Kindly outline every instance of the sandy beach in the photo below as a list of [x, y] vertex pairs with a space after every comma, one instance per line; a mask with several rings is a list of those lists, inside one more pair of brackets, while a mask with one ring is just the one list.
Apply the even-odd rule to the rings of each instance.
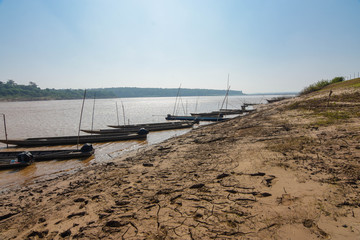
[[348, 89], [334, 89], [330, 99], [327, 91], [260, 106], [253, 113], [227, 121], [197, 128], [184, 135], [127, 154], [106, 164], [95, 164], [76, 173], [70, 173], [50, 179], [35, 182], [20, 188], [11, 189], [0, 196], [0, 239], [190, 239], [360, 239], [360, 197], [358, 185], [360, 181], [360, 88]]

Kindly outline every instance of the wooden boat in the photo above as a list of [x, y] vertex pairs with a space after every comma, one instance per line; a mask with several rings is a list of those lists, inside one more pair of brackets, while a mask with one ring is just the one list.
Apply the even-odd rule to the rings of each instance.
[[[148, 123], [142, 124], [124, 125], [107, 125], [108, 127], [124, 129], [139, 129], [144, 128], [150, 131], [149, 129], [154, 128], [161, 127], [174, 126], [178, 124], [181, 125], [185, 123], [183, 122], [163, 122], [159, 123]], [[193, 122], [189, 121], [188, 124], [193, 124]]]
[[194, 116], [177, 116], [169, 114], [168, 114], [166, 118], [164, 119], [169, 120], [178, 120], [195, 121], [222, 121], [226, 120], [225, 118], [221, 117], [210, 117], [202, 116], [198, 117]]
[[191, 116], [198, 117], [223, 117], [223, 114], [219, 112], [213, 111], [214, 112], [202, 113], [190, 113]]
[[231, 115], [247, 113], [254, 111], [256, 110], [254, 109], [246, 109], [246, 105], [243, 105], [241, 109], [221, 109], [218, 111], [214, 111], [206, 113], [191, 113], [191, 116], [200, 117], [222, 117], [225, 115]]
[[0, 160], [0, 169], [15, 168], [20, 168], [25, 167], [31, 165], [34, 161], [33, 156], [28, 152], [20, 152], [20, 153], [12, 157], [1, 157]]
[[91, 143], [104, 142], [119, 141], [123, 141], [137, 139], [145, 139], [147, 136], [147, 134], [128, 133], [126, 134], [117, 134], [95, 135], [90, 135], [74, 136], [52, 137], [29, 138], [25, 139], [9, 139], [7, 140], [1, 139], [0, 142], [13, 145], [22, 146], [37, 146], [60, 145], [74, 145], [78, 143]]
[[293, 98], [291, 97], [277, 97], [270, 99], [266, 99], [267, 102], [270, 103], [281, 101], [283, 100]]
[[189, 128], [193, 126], [195, 122], [165, 122], [167, 123], [162, 123], [146, 124], [148, 125], [143, 124], [135, 125], [115, 126], [111, 125], [112, 129], [108, 129], [88, 130], [80, 130], [87, 133], [102, 134], [115, 134], [119, 133], [136, 132], [143, 128], [151, 132], [152, 131], [158, 131], [176, 129]]
[[[33, 157], [35, 162], [36, 161], [41, 161], [59, 159], [68, 159], [81, 158], [85, 158], [89, 157], [94, 154], [95, 151], [91, 144], [85, 144], [82, 148], [78, 150], [74, 149], [51, 150], [42, 150], [28, 151]], [[10, 152], [0, 152], [0, 159], [11, 158], [16, 158], [20, 154], [24, 152], [18, 151], [12, 151]]]
[[76, 159], [80, 159], [87, 158], [94, 154], [95, 151], [91, 144], [84, 144], [80, 150], [73, 149], [51, 150], [47, 150], [25, 151], [27, 152], [21, 151], [14, 151], [0, 152], [0, 168], [4, 169], [7, 168], [16, 168], [25, 167], [31, 165], [34, 161], [38, 162], [39, 161], [53, 160]]
[[21, 168], [26, 167], [32, 164], [32, 162], [27, 162], [29, 163], [24, 162], [20, 162], [15, 159], [0, 159], [0, 169], [4, 169], [17, 168]]
[[225, 115], [240, 114], [247, 113], [255, 111], [255, 109], [247, 109], [243, 108], [241, 109], [220, 109], [220, 112]]

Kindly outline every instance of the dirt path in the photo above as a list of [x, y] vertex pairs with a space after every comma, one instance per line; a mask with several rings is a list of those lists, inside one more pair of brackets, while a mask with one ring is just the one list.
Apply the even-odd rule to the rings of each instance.
[[59, 239], [63, 238], [80, 239], [360, 239], [360, 198], [358, 186], [360, 179], [360, 121], [356, 111], [360, 110], [356, 101], [334, 98], [337, 104], [343, 103], [341, 110], [350, 112], [348, 117], [332, 119], [322, 113], [336, 110], [338, 106], [329, 107], [320, 113], [313, 111], [326, 103], [326, 95], [320, 95], [313, 98], [293, 99], [259, 107], [257, 111], [245, 117], [196, 129], [184, 135], [128, 155], [104, 165], [94, 165], [77, 173], [63, 176], [4, 193], [0, 197], [0, 239]]

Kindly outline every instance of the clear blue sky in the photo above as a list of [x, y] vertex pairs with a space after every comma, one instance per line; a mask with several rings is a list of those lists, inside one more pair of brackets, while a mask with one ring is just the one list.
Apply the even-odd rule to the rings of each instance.
[[110, 87], [152, 87], [177, 88], [181, 83], [183, 88], [198, 88], [225, 89], [229, 73], [231, 89], [242, 90], [246, 93], [263, 92], [298, 91], [310, 84], [322, 79], [328, 79], [338, 76], [347, 76], [360, 73], [360, 0], [354, 0], [126, 0], [0, 0], [0, 81], [11, 79], [20, 84], [28, 84], [31, 80], [43, 88], [87, 88]]

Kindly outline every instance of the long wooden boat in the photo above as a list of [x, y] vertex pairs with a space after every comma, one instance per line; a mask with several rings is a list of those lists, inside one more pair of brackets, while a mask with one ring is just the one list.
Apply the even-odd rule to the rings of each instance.
[[119, 133], [136, 132], [143, 128], [151, 132], [152, 131], [159, 131], [175, 129], [189, 128], [193, 126], [195, 122], [168, 122], [170, 123], [165, 122], [167, 123], [155, 124], [147, 124], [149, 125], [141, 124], [137, 125], [139, 126], [133, 125], [131, 126], [133, 127], [125, 127], [121, 128], [121, 126], [112, 126], [115, 128], [109, 129], [88, 130], [80, 130], [87, 133], [100, 134], [115, 134]]
[[52, 137], [33, 138], [21, 139], [9, 139], [7, 140], [1, 139], [0, 142], [13, 145], [22, 146], [37, 146], [60, 145], [74, 145], [78, 143], [91, 143], [104, 142], [119, 141], [123, 141], [137, 139], [145, 139], [147, 136], [147, 134], [128, 133], [126, 134], [117, 134], [95, 135], [90, 135], [74, 136]]
[[281, 101], [283, 100], [293, 98], [291, 97], [285, 96], [287, 97], [277, 97], [269, 99], [266, 99], [267, 102], [270, 103]]
[[0, 169], [18, 168], [21, 168], [26, 167], [32, 164], [32, 162], [20, 162], [15, 159], [0, 159]]
[[198, 117], [222, 117], [225, 115], [231, 115], [247, 113], [248, 113], [256, 110], [254, 109], [247, 109], [243, 108], [241, 109], [220, 109], [219, 111], [215, 111], [204, 113], [191, 113], [190, 112], [191, 116]]
[[220, 111], [218, 111], [225, 115], [238, 114], [248, 113], [251, 112], [255, 111], [255, 109], [248, 109], [245, 108], [241, 109], [220, 109]]
[[164, 119], [169, 120], [178, 120], [195, 121], [222, 121], [226, 120], [225, 118], [221, 117], [210, 117], [202, 116], [198, 117], [194, 116], [177, 116], [169, 114], [168, 114], [166, 118]]
[[93, 155], [95, 151], [91, 144], [84, 144], [80, 150], [72, 149], [50, 150], [22, 151], [12, 151], [0, 152], [0, 169], [14, 168], [18, 168], [25, 167], [31, 165], [34, 161], [38, 162], [39, 161], [53, 160], [76, 159], [82, 159], [87, 158]]
[[[92, 145], [86, 144], [88, 145], [84, 145], [80, 150], [74, 149], [50, 150], [39, 150], [31, 151], [33, 150], [28, 151], [33, 157], [34, 161], [42, 161], [58, 159], [59, 160], [67, 159], [82, 158], [87, 158], [93, 155], [95, 151]], [[1, 159], [12, 158], [17, 158], [24, 151], [12, 151], [10, 152], [0, 152], [0, 161]]]
[[0, 169], [15, 168], [20, 168], [25, 167], [31, 165], [34, 161], [34, 159], [31, 153], [26, 151], [24, 152], [19, 152], [18, 154], [11, 156], [13, 155], [7, 156], [1, 156], [0, 161]]
[[[185, 123], [183, 122], [162, 122], [158, 123], [149, 123], [141, 124], [123, 125], [107, 125], [107, 126], [112, 128], [129, 129], [139, 129], [144, 128], [148, 130], [151, 128], [160, 127], [173, 126], [179, 124], [181, 125]], [[194, 123], [190, 121], [187, 123], [191, 124]]]
[[222, 113], [213, 111], [213, 112], [196, 113], [190, 113], [191, 116], [198, 117], [223, 117], [223, 114]]

